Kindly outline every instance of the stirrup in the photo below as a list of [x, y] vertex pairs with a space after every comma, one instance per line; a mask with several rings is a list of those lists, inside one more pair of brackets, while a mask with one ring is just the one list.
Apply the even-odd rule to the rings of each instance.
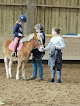
[[16, 52], [12, 52], [11, 55], [11, 56], [15, 56], [16, 58]]

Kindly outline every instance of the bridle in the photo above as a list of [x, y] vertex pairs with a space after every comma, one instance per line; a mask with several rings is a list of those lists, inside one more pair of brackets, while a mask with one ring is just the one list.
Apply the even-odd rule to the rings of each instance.
[[42, 43], [39, 43], [39, 42], [36, 38], [35, 36], [35, 40], [37, 44], [37, 46], [38, 48], [41, 44], [42, 46]]
[[43, 44], [38, 42], [40, 41], [37, 40], [37, 35], [38, 34], [34, 33], [35, 37], [35, 40], [37, 44], [37, 48], [39, 48], [40, 44], [41, 45]]

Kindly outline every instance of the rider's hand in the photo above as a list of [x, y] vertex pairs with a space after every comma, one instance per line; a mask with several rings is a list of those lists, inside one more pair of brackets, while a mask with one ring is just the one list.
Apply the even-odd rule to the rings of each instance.
[[20, 33], [18, 35], [19, 36], [23, 37], [25, 36]]

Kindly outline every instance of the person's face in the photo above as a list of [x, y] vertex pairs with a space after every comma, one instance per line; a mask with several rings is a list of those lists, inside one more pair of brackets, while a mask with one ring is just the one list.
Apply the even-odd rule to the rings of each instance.
[[56, 33], [56, 32], [53, 28], [52, 31], [52, 35], [54, 35], [55, 37]]
[[40, 29], [35, 29], [36, 32], [40, 32]]
[[23, 24], [24, 23], [21, 23], [21, 27]]

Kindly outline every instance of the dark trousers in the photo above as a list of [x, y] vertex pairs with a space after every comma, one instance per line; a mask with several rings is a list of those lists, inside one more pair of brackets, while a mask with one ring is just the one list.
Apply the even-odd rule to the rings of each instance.
[[57, 69], [57, 71], [61, 71], [62, 65], [62, 54], [61, 50], [57, 50], [57, 54], [56, 58], [55, 65], [53, 68], [53, 70]]

